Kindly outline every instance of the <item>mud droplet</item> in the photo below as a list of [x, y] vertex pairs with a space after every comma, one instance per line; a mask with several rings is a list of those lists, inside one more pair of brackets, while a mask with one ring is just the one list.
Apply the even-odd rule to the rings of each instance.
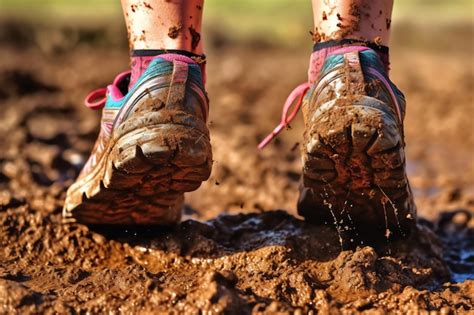
[[173, 39], [176, 39], [178, 37], [179, 33], [182, 29], [183, 28], [182, 24], [178, 24], [178, 25], [170, 27], [168, 32], [168, 36]]
[[195, 50], [199, 43], [201, 38], [201, 36], [199, 32], [197, 32], [193, 26], [190, 26], [188, 29], [191, 35], [191, 46], [192, 50]]
[[322, 18], [325, 22], [327, 19], [327, 15], [325, 11], [324, 10], [322, 14]]
[[145, 32], [146, 34], [145, 30], [142, 30], [141, 34], [139, 38], [140, 41], [145, 41], [146, 37], [145, 36]]
[[153, 10], [152, 6], [148, 3], [147, 2], [143, 2], [144, 6], [148, 9]]
[[382, 40], [380, 36], [378, 36], [374, 38], [374, 42], [375, 44], [380, 46], [382, 44]]

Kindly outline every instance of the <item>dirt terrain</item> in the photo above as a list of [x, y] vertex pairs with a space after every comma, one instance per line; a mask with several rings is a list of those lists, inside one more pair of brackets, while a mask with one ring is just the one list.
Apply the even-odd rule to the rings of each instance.
[[[350, 250], [342, 249], [335, 227], [310, 225], [296, 215], [295, 207], [301, 167], [298, 148], [303, 132], [301, 119], [264, 151], [258, 152], [255, 145], [278, 123], [281, 106], [290, 90], [305, 79], [310, 47], [309, 34], [307, 49], [292, 50], [254, 41], [239, 44], [218, 33], [208, 35], [208, 90], [211, 101], [211, 129], [215, 160], [211, 179], [197, 191], [188, 195], [182, 224], [172, 227], [94, 227], [62, 223], [61, 210], [66, 191], [87, 158], [98, 132], [100, 113], [91, 111], [81, 105], [88, 90], [107, 85], [118, 72], [128, 67], [126, 43], [109, 41], [110, 31], [101, 27], [84, 29], [46, 27], [3, 21], [0, 26], [0, 200], [0, 313], [180, 313], [222, 313], [235, 314], [258, 313], [333, 314], [398, 312], [402, 314], [436, 310], [441, 314], [469, 313], [474, 311], [474, 131], [472, 41], [466, 40], [465, 25], [434, 29], [417, 29], [423, 41], [412, 34], [413, 26], [395, 26], [392, 50], [392, 78], [405, 93], [408, 100], [406, 126], [408, 169], [420, 215], [419, 228], [409, 239], [391, 243], [382, 240]], [[450, 46], [446, 38], [457, 42], [456, 47]]]

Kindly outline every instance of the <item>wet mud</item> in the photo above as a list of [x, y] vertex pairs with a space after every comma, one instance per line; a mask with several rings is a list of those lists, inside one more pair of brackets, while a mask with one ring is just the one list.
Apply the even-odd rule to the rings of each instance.
[[[115, 74], [128, 66], [126, 43], [110, 49], [86, 40], [78, 42], [73, 50], [46, 49], [26, 40], [20, 49], [6, 40], [0, 40], [0, 132], [4, 135], [0, 139], [0, 313], [153, 313], [160, 312], [197, 313], [202, 312], [236, 314], [257, 313], [334, 314], [378, 311], [403, 313], [437, 310], [444, 314], [472, 312], [474, 300], [474, 167], [471, 160], [474, 137], [471, 131], [473, 74], [462, 62], [470, 53], [448, 60], [434, 51], [399, 45], [392, 48], [392, 78], [406, 94], [408, 101], [406, 125], [408, 170], [420, 216], [417, 230], [407, 239], [389, 243], [382, 239], [350, 249], [342, 248], [335, 227], [312, 225], [296, 215], [296, 204], [301, 165], [298, 147], [302, 140], [303, 128], [301, 119], [261, 153], [256, 150], [257, 143], [278, 122], [281, 104], [294, 86], [304, 80], [310, 50], [295, 52], [273, 46], [251, 52], [231, 42], [208, 48], [208, 90], [211, 101], [210, 127], [215, 159], [211, 179], [198, 191], [188, 195], [183, 220], [178, 226], [112, 227], [62, 223], [61, 212], [65, 192], [85, 162], [97, 135], [100, 114], [82, 107], [82, 98], [89, 90], [109, 83]], [[445, 65], [444, 82], [437, 80], [440, 63]], [[4, 27], [1, 39], [9, 38]]]

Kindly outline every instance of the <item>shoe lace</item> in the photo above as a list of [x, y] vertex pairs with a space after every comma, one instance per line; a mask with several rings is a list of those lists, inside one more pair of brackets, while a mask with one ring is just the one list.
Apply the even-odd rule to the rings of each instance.
[[86, 97], [84, 101], [85, 106], [89, 108], [89, 109], [96, 110], [102, 109], [105, 105], [107, 96], [107, 88], [99, 88], [89, 93]]
[[[258, 144], [258, 149], [262, 149], [270, 143], [282, 130], [288, 126], [291, 121], [296, 117], [300, 109], [307, 91], [308, 91], [311, 85], [307, 82], [297, 86], [289, 95], [287, 99], [284, 104], [282, 112], [281, 120], [278, 126]], [[294, 102], [295, 104], [293, 111], [289, 112]], [[296, 104], [294, 100], [297, 100]]]
[[105, 106], [107, 99], [108, 92], [111, 90], [117, 90], [117, 86], [122, 79], [130, 75], [132, 71], [125, 71], [121, 73], [114, 79], [113, 83], [104, 88], [100, 88], [92, 91], [85, 97], [84, 104], [88, 108], [93, 110], [97, 110], [101, 109]]

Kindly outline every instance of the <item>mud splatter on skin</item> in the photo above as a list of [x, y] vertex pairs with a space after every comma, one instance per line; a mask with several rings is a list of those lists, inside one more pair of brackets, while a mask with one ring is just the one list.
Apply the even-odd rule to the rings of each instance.
[[374, 38], [374, 43], [380, 46], [381, 44], [382, 46], [382, 40], [380, 36], [378, 36]]
[[201, 39], [201, 37], [200, 33], [196, 31], [194, 27], [191, 25], [188, 29], [191, 36], [191, 46], [192, 50], [195, 50], [199, 43]]
[[339, 22], [336, 24], [339, 29], [331, 34], [327, 35], [323, 33], [319, 32], [319, 36], [313, 36], [313, 41], [318, 39], [324, 41], [330, 39], [338, 40], [343, 38], [347, 38], [360, 29], [361, 13], [358, 6], [353, 3], [350, 7], [348, 14], [348, 16], [343, 18], [340, 13], [336, 13], [336, 17]]
[[313, 31], [309, 31], [310, 36], [311, 35], [313, 43], [316, 44], [322, 41], [324, 41], [328, 40], [328, 38], [325, 33], [320, 31], [318, 27], [315, 27]]
[[327, 19], [327, 15], [325, 11], [324, 10], [322, 14], [322, 18], [325, 22]]
[[387, 18], [386, 21], [386, 29], [389, 30], [391, 26], [391, 19]]
[[139, 6], [132, 4], [134, 5], [130, 5], [132, 6], [130, 7], [133, 13], [134, 12], [135, 13], [138, 7]]
[[196, 7], [198, 10], [202, 10], [202, 6], [200, 5], [196, 5]]
[[144, 30], [142, 30], [139, 38], [140, 41], [145, 41], [146, 39], [146, 35], [145, 37], [146, 31]]
[[175, 26], [170, 27], [168, 32], [168, 36], [173, 39], [175, 39], [179, 36], [179, 32], [181, 31], [183, 27], [181, 23]]
[[149, 3], [145, 2], [143, 2], [143, 6], [144, 4], [145, 8], [152, 10], [153, 10], [153, 8]]

